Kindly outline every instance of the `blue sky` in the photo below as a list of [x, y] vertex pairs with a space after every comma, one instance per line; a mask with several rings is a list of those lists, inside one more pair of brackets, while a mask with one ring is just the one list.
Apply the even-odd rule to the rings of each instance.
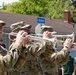
[[6, 4], [18, 1], [20, 0], [0, 0], [0, 7], [4, 1], [5, 5]]

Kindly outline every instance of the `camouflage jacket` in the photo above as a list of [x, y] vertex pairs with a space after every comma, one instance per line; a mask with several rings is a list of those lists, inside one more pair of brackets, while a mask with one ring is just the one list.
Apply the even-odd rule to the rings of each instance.
[[[18, 58], [17, 62], [14, 66], [13, 69], [14, 67], [14, 71], [12, 71], [16, 73], [14, 74], [11, 75], [19, 75], [21, 73], [26, 73], [26, 75], [36, 75], [34, 74], [39, 73], [41, 75], [42, 75], [41, 67], [40, 66], [37, 60], [37, 57], [42, 53], [45, 51], [45, 42], [41, 41], [40, 42], [33, 44], [35, 43], [28, 45], [27, 45], [24, 47], [22, 47], [22, 51], [19, 58]], [[20, 72], [17, 74], [16, 71]], [[11, 49], [13, 45], [12, 43], [11, 47]], [[29, 64], [30, 64], [30, 65], [29, 66]], [[25, 65], [25, 66], [24, 67], [24, 65]], [[26, 69], [25, 70], [25, 68], [26, 68]], [[40, 73], [39, 72], [40, 70]]]
[[61, 51], [57, 52], [56, 52], [55, 48], [54, 50], [52, 46], [50, 47], [46, 46], [46, 49], [38, 58], [39, 61], [44, 74], [47, 75], [58, 75], [58, 71], [57, 68], [58, 70], [58, 65], [63, 64], [64, 64], [68, 61], [69, 57], [69, 51], [66, 47], [64, 50], [64, 47]]
[[69, 55], [69, 51], [66, 47], [66, 49], [63, 48], [60, 52], [56, 52], [56, 51], [51, 44], [49, 45], [48, 43], [50, 42], [42, 42], [44, 41], [37, 43], [29, 45], [27, 45], [24, 47], [18, 60], [14, 67], [14, 69], [18, 71], [20, 73], [18, 75], [21, 73], [25, 73], [27, 75], [45, 75], [43, 74], [48, 75], [52, 75], [56, 74], [57, 69], [56, 71], [55, 68], [56, 70], [56, 66], [60, 65], [58, 64], [63, 64], [67, 62], [68, 60]]
[[[22, 50], [20, 49], [21, 47], [16, 44], [14, 44], [12, 48], [11, 47], [9, 52], [6, 51], [7, 51], [0, 47], [0, 51], [1, 51], [0, 53], [0, 72], [4, 72], [8, 70], [11, 70], [11, 69], [15, 64], [19, 57], [20, 54], [20, 50]], [[3, 55], [2, 53], [5, 52]], [[2, 50], [4, 51], [2, 52]], [[0, 74], [0, 75], [2, 75]], [[20, 49], [20, 50], [19, 50]]]

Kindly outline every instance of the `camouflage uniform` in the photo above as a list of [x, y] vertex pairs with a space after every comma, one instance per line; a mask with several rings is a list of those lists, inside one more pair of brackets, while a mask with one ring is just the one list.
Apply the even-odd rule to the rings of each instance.
[[[14, 71], [12, 71], [12, 75], [18, 75], [22, 74], [31, 75], [35, 75], [37, 72], [38, 75], [42, 75], [42, 70], [40, 66], [38, 60], [37, 62], [37, 58], [43, 51], [44, 53], [45, 47], [45, 42], [41, 41], [39, 42], [34, 44], [26, 45], [26, 46], [22, 48], [22, 51], [20, 56], [17, 62], [14, 66]], [[13, 46], [12, 44], [11, 47]], [[30, 64], [30, 65], [29, 66], [29, 64]], [[39, 71], [40, 71], [40, 72], [39, 73]]]
[[[0, 55], [5, 56], [7, 54], [7, 50], [1, 46], [0, 47]], [[6, 75], [8, 73], [6, 72], [0, 71], [0, 75]]]
[[63, 64], [67, 62], [69, 54], [69, 50], [67, 48], [65, 49], [63, 48], [60, 52], [56, 52], [51, 45], [49, 45], [47, 44], [51, 42], [45, 42], [41, 41], [39, 42], [38, 42], [34, 44], [28, 45], [22, 48], [23, 49], [20, 56], [18, 60], [14, 66], [14, 69], [16, 70], [14, 70], [12, 75], [23, 75], [21, 74], [28, 75], [56, 75], [58, 71], [54, 69], [56, 69], [56, 66], [60, 65], [58, 64]]
[[[53, 32], [53, 27], [51, 26], [46, 26], [44, 25], [40, 28], [42, 29], [41, 33], [45, 32], [43, 31], [48, 31], [52, 33], [53, 34], [58, 33], [54, 31]], [[58, 64], [52, 68], [50, 66], [52, 65], [48, 63], [47, 63], [49, 67], [48, 68], [50, 67], [51, 72], [53, 73], [50, 75], [58, 75], [59, 71], [58, 73], [58, 67], [60, 64], [58, 66]], [[54, 50], [54, 53], [58, 53], [56, 52], [58, 51], [52, 48], [51, 50]], [[69, 57], [65, 58], [67, 62], [68, 58]], [[49, 52], [45, 52], [48, 54], [49, 54]], [[45, 72], [45, 74], [49, 74], [47, 73]], [[48, 69], [47, 69], [48, 71], [50, 70]], [[45, 55], [44, 53], [43, 55]], [[61, 55], [61, 54], [60, 53], [60, 55]], [[47, 57], [46, 56], [46, 58], [47, 58]], [[43, 57], [43, 59], [44, 59], [44, 58]], [[65, 61], [65, 63], [66, 63], [66, 62]], [[43, 66], [43, 63], [42, 64]]]
[[[21, 47], [15, 44], [14, 44], [12, 48], [11, 47], [9, 52], [5, 52], [7, 53], [5, 55], [1, 54], [0, 55], [0, 75], [4, 75], [3, 71], [4, 72], [8, 71], [6, 70], [11, 70], [15, 64], [19, 57], [20, 53]], [[0, 52], [2, 50], [0, 46]], [[19, 51], [19, 49], [20, 49], [20, 50]], [[5, 50], [4, 49], [4, 51], [5, 51]]]
[[[48, 31], [52, 33], [53, 34], [58, 33], [54, 31], [53, 32], [53, 28], [54, 27], [50, 26], [43, 25], [41, 28], [41, 34], [46, 31]], [[56, 65], [56, 66], [51, 69], [51, 70], [53, 74], [56, 73], [56, 75], [58, 75], [58, 65]], [[57, 50], [53, 50], [56, 52], [57, 52]], [[47, 74], [46, 72], [45, 74]], [[50, 63], [50, 65], [51, 65], [51, 64]]]
[[[1, 20], [0, 21], [0, 29], [1, 27], [0, 32], [0, 39], [1, 41], [2, 37], [3, 26], [5, 26], [5, 22]], [[0, 55], [4, 56], [5, 55], [7, 54], [7, 50], [3, 50], [5, 49], [0, 45]], [[0, 75], [6, 75], [4, 72], [0, 71]]]
[[[25, 24], [25, 22], [23, 21], [19, 21], [21, 22], [13, 23], [10, 27], [13, 32], [17, 32], [21, 30], [24, 30], [29, 33], [27, 34], [30, 34], [31, 25], [29, 24]], [[24, 64], [25, 62], [25, 57], [24, 53], [21, 53], [20, 57], [18, 61], [19, 62]], [[11, 75], [9, 74], [13, 75], [19, 75], [19, 72], [22, 73], [16, 69], [15, 71], [15, 69], [12, 71], [10, 72], [12, 73], [8, 72], [8, 75]], [[11, 40], [15, 40], [13, 39], [15, 38], [12, 33], [10, 33], [9, 39]], [[12, 48], [12, 45], [11, 46]], [[21, 68], [22, 70], [22, 67]], [[14, 73], [15, 74], [13, 74], [13, 73]]]

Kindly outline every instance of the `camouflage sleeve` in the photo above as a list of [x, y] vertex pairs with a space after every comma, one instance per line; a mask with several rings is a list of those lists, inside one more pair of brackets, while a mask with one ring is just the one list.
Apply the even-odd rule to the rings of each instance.
[[19, 56], [20, 52], [19, 48], [20, 50], [21, 47], [16, 44], [13, 44], [13, 45], [10, 49], [5, 56], [4, 56], [0, 54], [0, 68], [4, 69], [8, 69], [12, 68], [15, 64]]
[[28, 46], [29, 49], [28, 49], [32, 54], [37, 56], [38, 55], [39, 55], [44, 52], [46, 47], [45, 44], [47, 42], [41, 41], [38, 42]]
[[61, 51], [57, 52], [54, 53], [50, 55], [50, 59], [52, 60], [54, 64], [62, 64], [62, 65], [66, 63], [68, 61], [69, 57], [70, 50], [69, 52], [68, 48], [63, 48]]

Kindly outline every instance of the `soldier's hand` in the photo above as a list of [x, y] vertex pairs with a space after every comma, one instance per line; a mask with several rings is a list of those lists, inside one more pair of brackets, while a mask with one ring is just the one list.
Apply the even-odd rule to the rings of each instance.
[[25, 36], [27, 35], [27, 32], [26, 32], [22, 30], [18, 32], [16, 38], [15, 44], [22, 45], [24, 40], [25, 40]]
[[43, 34], [43, 38], [53, 38], [53, 36], [51, 32], [47, 31], [46, 30]]
[[26, 35], [26, 36], [23, 42], [23, 46], [27, 45], [25, 44], [29, 44], [33, 41], [30, 39], [30, 35]]
[[68, 48], [70, 51], [74, 46], [72, 39], [68, 38], [67, 38], [64, 43], [64, 48]]

